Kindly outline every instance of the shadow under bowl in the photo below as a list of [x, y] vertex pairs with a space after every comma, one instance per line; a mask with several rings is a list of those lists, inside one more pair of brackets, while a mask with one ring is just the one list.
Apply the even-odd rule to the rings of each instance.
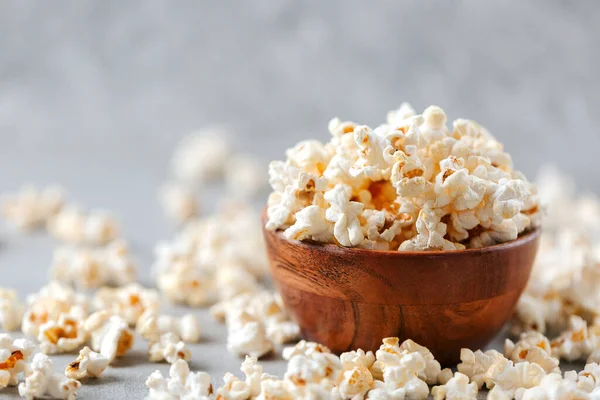
[[459, 362], [460, 349], [464, 347], [476, 350], [484, 347], [501, 329], [510, 318], [517, 302], [527, 283], [539, 244], [539, 229], [526, 233], [513, 241], [483, 248], [457, 251], [419, 252], [378, 251], [343, 247], [313, 242], [292, 241], [285, 239], [281, 231], [269, 231], [265, 229], [264, 233], [273, 280], [286, 306], [301, 328], [302, 336], [306, 339], [324, 344], [337, 353], [359, 349], [377, 351], [384, 337], [399, 337], [401, 341], [409, 338], [429, 348], [441, 365], [451, 365]]

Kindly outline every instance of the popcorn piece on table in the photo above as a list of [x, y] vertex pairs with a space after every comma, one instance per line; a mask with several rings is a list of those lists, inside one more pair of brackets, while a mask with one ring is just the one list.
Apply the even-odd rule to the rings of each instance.
[[551, 356], [552, 352], [549, 340], [543, 334], [533, 331], [522, 333], [518, 343], [514, 343], [509, 339], [505, 339], [504, 352], [506, 357], [516, 363], [526, 361], [540, 365], [544, 369], [546, 373], [560, 372], [559, 360]]
[[211, 130], [203, 130], [189, 134], [180, 141], [173, 155], [172, 164], [173, 173], [178, 180], [192, 184], [199, 184], [211, 179], [215, 178], [222, 174], [226, 162], [230, 157], [230, 145], [224, 133], [219, 129], [214, 128]]
[[9, 332], [16, 330], [20, 327], [23, 315], [25, 311], [25, 306], [19, 301], [16, 290], [5, 288], [0, 288], [0, 329]]
[[18, 374], [23, 371], [30, 356], [33, 352], [35, 348], [35, 344], [25, 339], [13, 339], [13, 337], [8, 334], [0, 334], [0, 390], [5, 387], [10, 386], [15, 386], [18, 382]]
[[370, 351], [365, 353], [363, 350], [359, 349], [360, 350], [348, 352], [341, 354], [340, 359], [342, 367], [341, 373], [336, 384], [339, 395], [343, 398], [364, 398], [367, 392], [373, 388], [374, 384], [374, 378], [370, 370], [375, 360], [374, 354]]
[[53, 354], [70, 352], [79, 348], [87, 340], [88, 336], [87, 332], [83, 327], [83, 320], [79, 317], [71, 316], [67, 314], [61, 314], [57, 321], [49, 321], [42, 325], [39, 330], [38, 339], [40, 346], [40, 350], [45, 354]]
[[74, 361], [67, 366], [65, 370], [65, 375], [69, 378], [77, 380], [81, 380], [87, 377], [98, 378], [109, 365], [109, 360], [101, 354], [93, 351], [87, 346], [80, 350], [79, 354], [75, 361]]
[[589, 399], [588, 394], [584, 391], [580, 390], [574, 382], [563, 378], [560, 373], [551, 373], [542, 378], [538, 386], [537, 386], [523, 390], [522, 389], [517, 391], [517, 395], [520, 400], [578, 400]]
[[199, 215], [199, 200], [196, 192], [188, 186], [182, 184], [172, 183], [166, 185], [161, 189], [160, 196], [160, 202], [163, 210], [169, 219], [178, 224], [182, 224]]
[[228, 327], [227, 344], [227, 348], [230, 353], [240, 356], [247, 355], [258, 358], [272, 351], [273, 345], [266, 335], [266, 329], [264, 323], [258, 319], [244, 311], [240, 311], [228, 317], [227, 329]]
[[536, 364], [527, 362], [527, 361], [514, 364], [511, 361], [505, 366], [492, 378], [495, 385], [490, 392], [489, 396], [498, 396], [494, 398], [502, 398], [501, 396], [508, 396], [509, 399], [518, 396], [526, 389], [529, 389], [540, 385], [541, 381], [546, 375], [542, 367]]
[[153, 311], [159, 310], [160, 302], [158, 294], [155, 290], [145, 288], [136, 283], [131, 283], [118, 288], [112, 288], [104, 287], [99, 289], [96, 293], [94, 300], [96, 308], [100, 310], [107, 310], [114, 314], [121, 316], [129, 325], [134, 325], [142, 314], [148, 310]]
[[148, 340], [155, 341], [159, 339], [162, 334], [170, 332], [177, 334], [185, 343], [195, 343], [199, 341], [201, 334], [201, 330], [197, 318], [192, 314], [187, 314], [181, 317], [166, 315], [159, 315], [156, 311], [148, 310], [142, 314], [136, 323], [136, 332], [144, 338]]
[[64, 194], [61, 188], [49, 186], [41, 190], [31, 185], [26, 185], [21, 188], [18, 193], [2, 197], [1, 211], [3, 216], [6, 220], [17, 228], [24, 231], [29, 231], [38, 228], [43, 227], [49, 219], [59, 212], [64, 202]]
[[54, 279], [69, 284], [73, 284], [78, 287], [89, 289], [109, 285], [121, 286], [134, 281], [136, 270], [135, 263], [130, 254], [127, 244], [122, 240], [116, 240], [107, 246], [99, 249], [84, 248], [67, 246], [62, 246], [55, 249], [51, 269], [51, 274]]
[[[320, 379], [326, 379], [332, 386], [340, 377], [342, 366], [341, 362], [338, 357], [331, 353], [330, 349], [323, 345], [313, 342], [309, 342], [302, 340], [294, 346], [285, 348], [282, 353], [284, 359], [288, 361], [288, 371], [285, 378], [293, 382], [302, 380], [297, 374], [304, 374], [310, 371], [302, 372], [302, 366], [305, 365]], [[292, 365], [292, 359], [296, 360]], [[315, 378], [314, 383], [318, 383]]]
[[261, 390], [261, 383], [263, 376], [263, 368], [257, 362], [257, 358], [246, 356], [245, 360], [242, 364], [240, 369], [245, 376], [245, 380], [241, 380], [233, 374], [229, 373], [226, 373], [223, 379], [225, 384], [216, 391], [217, 398], [228, 399], [247, 399], [254, 398], [260, 394]]
[[116, 315], [111, 315], [108, 311], [104, 310], [90, 315], [86, 320], [84, 324], [84, 328], [90, 335], [91, 339], [90, 343], [93, 350], [99, 353], [111, 362], [117, 357], [123, 356], [132, 348], [134, 341], [134, 333], [129, 327], [127, 322], [121, 317]]
[[551, 341], [552, 354], [556, 357], [569, 361], [584, 360], [593, 352], [593, 343], [592, 338], [588, 331], [587, 322], [578, 316], [574, 315], [570, 317], [570, 327], [557, 338]]
[[235, 155], [228, 160], [225, 166], [225, 182], [229, 190], [235, 197], [243, 199], [255, 196], [265, 188], [267, 182], [265, 178], [265, 173], [264, 168], [258, 160], [252, 157], [244, 155]]
[[37, 337], [41, 326], [50, 321], [57, 321], [61, 314], [67, 314], [73, 317], [86, 318], [89, 308], [89, 299], [83, 294], [75, 292], [72, 288], [57, 281], [50, 281], [47, 285], [41, 288], [39, 292], [32, 294], [27, 297], [27, 307], [23, 317], [21, 328], [24, 334], [30, 336]]
[[505, 358], [502, 354], [495, 350], [489, 350], [485, 352], [478, 350], [474, 352], [468, 349], [462, 348], [460, 356], [461, 362], [457, 366], [458, 371], [464, 374], [481, 389], [485, 385], [489, 389], [494, 388], [494, 379], [504, 368], [510, 364], [509, 360]]
[[190, 372], [187, 362], [183, 360], [178, 360], [171, 365], [168, 378], [163, 377], [159, 370], [151, 374], [146, 381], [146, 385], [149, 389], [148, 399], [154, 400], [175, 399], [186, 399], [209, 400], [213, 394], [213, 389], [210, 376], [203, 372]]
[[375, 381], [375, 388], [376, 392], [369, 398], [373, 398], [376, 395], [381, 396], [385, 393], [389, 397], [395, 397], [425, 400], [429, 394], [429, 388], [425, 381], [421, 380], [418, 376], [423, 374], [426, 367], [426, 361], [420, 353], [416, 352], [413, 353], [406, 353], [402, 357], [397, 365], [387, 365], [383, 371], [383, 381]]
[[115, 219], [108, 213], [104, 211], [92, 210], [86, 213], [73, 206], [66, 206], [59, 211], [53, 218], [48, 221], [48, 231], [57, 239], [69, 243], [76, 244], [105, 245], [117, 238], [119, 231], [118, 225]]
[[19, 384], [18, 390], [21, 397], [31, 400], [47, 396], [56, 399], [72, 400], [76, 398], [76, 392], [82, 384], [79, 381], [69, 378], [62, 374], [54, 372], [54, 368], [52, 360], [44, 354], [38, 353], [34, 357], [30, 365], [28, 365], [25, 371], [25, 381]]
[[460, 400], [464, 400], [471, 399], [475, 400], [478, 392], [478, 388], [476, 382], [469, 383], [469, 377], [457, 371], [453, 377], [444, 385], [433, 387], [431, 393], [433, 396], [434, 400], [441, 400], [446, 399], [451, 400], [455, 399]]
[[187, 361], [189, 361], [191, 357], [191, 352], [183, 341], [181, 341], [178, 335], [171, 332], [163, 333], [156, 341], [151, 342], [148, 350], [149, 356], [151, 362], [159, 362], [164, 360], [171, 364], [180, 359]]

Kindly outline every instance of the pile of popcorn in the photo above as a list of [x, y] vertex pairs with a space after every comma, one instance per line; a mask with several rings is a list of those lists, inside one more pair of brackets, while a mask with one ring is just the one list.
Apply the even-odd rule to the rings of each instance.
[[456, 119], [451, 130], [446, 127], [447, 117], [441, 108], [431, 105], [420, 116], [406, 103], [388, 114], [387, 122], [374, 129], [335, 118], [329, 124], [331, 140], [324, 144], [316, 140], [303, 141], [286, 151], [287, 161], [272, 161], [269, 167], [270, 184], [273, 190], [269, 198], [267, 230], [281, 230], [288, 240], [310, 240], [350, 247], [384, 250], [454, 250], [483, 247], [516, 239], [520, 234], [538, 226], [540, 218], [539, 197], [535, 186], [527, 181], [524, 175], [513, 169], [511, 157], [485, 129], [472, 120]]

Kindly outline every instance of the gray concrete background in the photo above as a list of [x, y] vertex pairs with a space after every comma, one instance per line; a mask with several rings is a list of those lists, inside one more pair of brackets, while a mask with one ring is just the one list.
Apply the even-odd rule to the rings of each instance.
[[[306, 136], [327, 138], [326, 123], [333, 115], [374, 125], [402, 101], [411, 101], [418, 110], [434, 102], [447, 110], [450, 118], [467, 117], [480, 121], [505, 143], [519, 168], [531, 176], [543, 162], [553, 161], [575, 177], [581, 189], [600, 191], [600, 178], [594, 167], [600, 145], [599, 45], [600, 5], [593, 1], [474, 1], [432, 2], [279, 0], [245, 1], [50, 1], [2, 0], [0, 10], [0, 192], [12, 191], [25, 181], [38, 183], [57, 182], [65, 186], [74, 200], [88, 207], [105, 207], [117, 213], [142, 265], [143, 277], [147, 283], [153, 243], [172, 234], [156, 202], [156, 187], [168, 178], [168, 159], [177, 140], [188, 131], [210, 124], [224, 124], [232, 130], [237, 148], [249, 151], [266, 160], [281, 157], [284, 149]], [[24, 237], [4, 228], [0, 235], [0, 285], [18, 288], [23, 295], [38, 289], [45, 281], [53, 243], [42, 236]], [[134, 356], [123, 362], [130, 367], [111, 369], [104, 381], [81, 389], [81, 398], [142, 398], [146, 392], [142, 381], [157, 367], [144, 361], [145, 344], [139, 343]], [[225, 371], [237, 371], [240, 362], [225, 352], [221, 335], [225, 332], [202, 313], [207, 339], [194, 348], [193, 366], [209, 371], [218, 382]], [[282, 372], [282, 362], [276, 360], [265, 363], [268, 372]], [[57, 367], [66, 365], [68, 357], [56, 357]], [[209, 209], [214, 199], [212, 192], [203, 199]]]

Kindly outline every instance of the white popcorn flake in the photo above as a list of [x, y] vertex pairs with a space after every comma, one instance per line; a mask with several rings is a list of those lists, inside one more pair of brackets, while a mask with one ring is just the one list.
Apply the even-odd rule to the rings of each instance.
[[47, 396], [54, 399], [72, 400], [76, 398], [76, 392], [82, 384], [78, 381], [67, 377], [59, 373], [55, 373], [52, 360], [43, 354], [39, 353], [34, 356], [30, 365], [28, 365], [25, 371], [25, 381], [19, 384], [18, 390], [21, 397], [30, 400]]
[[544, 369], [546, 373], [560, 372], [558, 359], [553, 357], [550, 342], [542, 333], [531, 331], [522, 334], [518, 342], [514, 343], [509, 339], [505, 339], [504, 352], [506, 357], [516, 363], [526, 361], [540, 365]]
[[9, 332], [17, 330], [20, 327], [23, 315], [25, 311], [25, 306], [19, 301], [16, 290], [5, 288], [0, 288], [0, 329]]
[[165, 378], [158, 370], [151, 374], [146, 381], [146, 385], [149, 390], [148, 399], [154, 400], [177, 399], [183, 399], [208, 400], [213, 395], [213, 388], [210, 375], [203, 372], [191, 372], [186, 361], [182, 360], [178, 360], [170, 366], [169, 377]]
[[461, 362], [457, 366], [458, 371], [468, 376], [471, 381], [477, 384], [479, 389], [485, 384], [488, 389], [494, 388], [494, 378], [511, 362], [501, 354], [495, 350], [489, 350], [485, 352], [478, 350], [474, 352], [468, 349], [462, 348], [460, 355]]
[[227, 319], [228, 334], [227, 339], [227, 348], [230, 353], [240, 356], [250, 355], [258, 358], [268, 353], [273, 349], [273, 345], [266, 335], [266, 329], [262, 321], [243, 311], [240, 311], [231, 315]]
[[130, 325], [134, 325], [142, 314], [148, 310], [153, 311], [158, 310], [160, 306], [160, 302], [158, 294], [155, 290], [145, 288], [135, 282], [118, 288], [102, 287], [95, 294], [94, 302], [97, 309], [103, 310], [107, 310], [116, 315], [120, 316]]
[[159, 315], [156, 311], [148, 310], [142, 314], [136, 323], [136, 332], [146, 339], [153, 341], [157, 340], [162, 334], [170, 332], [177, 334], [185, 343], [195, 343], [199, 341], [201, 334], [201, 329], [197, 318], [192, 314], [187, 314], [179, 317], [168, 315]]
[[331, 205], [326, 212], [326, 219], [334, 224], [334, 236], [339, 243], [343, 246], [355, 246], [361, 243], [364, 237], [358, 217], [362, 212], [364, 205], [358, 202], [350, 201], [351, 193], [351, 189], [348, 185], [338, 184], [332, 189], [326, 192], [324, 197]]
[[101, 210], [92, 210], [86, 213], [75, 206], [65, 206], [53, 218], [48, 221], [48, 230], [54, 237], [61, 241], [74, 244], [105, 245], [116, 239], [119, 233], [118, 222], [108, 213]]
[[240, 369], [245, 374], [245, 380], [241, 380], [231, 373], [227, 373], [224, 377], [224, 385], [216, 390], [217, 399], [245, 400], [244, 399], [256, 398], [261, 392], [261, 383], [263, 379], [263, 368], [257, 363], [257, 358], [247, 356]]
[[4, 196], [1, 201], [0, 210], [4, 218], [11, 224], [20, 230], [29, 231], [42, 227], [60, 210], [64, 202], [64, 194], [61, 188], [49, 186], [41, 190], [32, 185], [24, 185], [17, 194]]
[[457, 371], [453, 377], [444, 385], [433, 387], [431, 394], [433, 395], [434, 400], [441, 400], [445, 399], [450, 400], [466, 400], [471, 399], [475, 400], [478, 392], [478, 387], [476, 383], [469, 383], [469, 378], [465, 375]]
[[79, 348], [88, 338], [87, 332], [83, 328], [83, 320], [78, 317], [71, 316], [67, 314], [61, 314], [57, 321], [49, 321], [41, 326], [37, 338], [40, 345], [40, 350], [45, 354], [53, 354], [70, 352]]
[[102, 374], [109, 364], [109, 360], [101, 354], [93, 351], [87, 346], [80, 350], [78, 357], [65, 368], [65, 375], [69, 378], [77, 380], [81, 380], [88, 377], [97, 378]]
[[199, 200], [196, 192], [190, 187], [182, 184], [172, 183], [164, 186], [160, 192], [160, 203], [167, 217], [177, 224], [182, 224], [198, 216], [199, 212]]
[[29, 359], [35, 348], [35, 344], [25, 339], [13, 339], [13, 337], [8, 334], [0, 334], [0, 390], [5, 387], [17, 385], [18, 381], [18, 375], [23, 372]]
[[552, 354], [557, 357], [569, 361], [584, 360], [590, 355], [593, 350], [593, 342], [588, 331], [587, 322], [580, 317], [574, 315], [570, 317], [569, 329], [564, 332], [557, 338], [551, 341]]
[[129, 327], [128, 323], [120, 316], [112, 315], [107, 311], [103, 310], [90, 315], [86, 320], [84, 324], [84, 329], [91, 334], [90, 346], [93, 350], [99, 353], [111, 362], [117, 357], [123, 356], [132, 348], [134, 341], [134, 333]]
[[214, 128], [192, 133], [183, 138], [176, 149], [173, 156], [172, 163], [173, 172], [176, 178], [181, 181], [197, 185], [209, 180], [219, 177], [223, 172], [226, 161], [230, 156], [230, 145], [224, 133], [220, 129]]
[[560, 373], [551, 373], [542, 378], [538, 386], [521, 391], [518, 395], [520, 400], [579, 400], [588, 399], [587, 393], [577, 388], [576, 384], [572, 381], [563, 378]]
[[357, 352], [343, 353], [340, 357], [342, 365], [342, 370], [339, 378], [336, 384], [341, 398], [364, 398], [367, 392], [373, 388], [374, 384], [374, 379], [369, 367], [373, 364], [375, 357], [372, 352], [365, 353], [364, 351], [360, 350]]
[[546, 374], [542, 367], [536, 364], [527, 362], [521, 362], [515, 364], [511, 361], [498, 372], [492, 379], [495, 385], [491, 391], [502, 392], [514, 398], [516, 394], [523, 389], [528, 389], [539, 385], [542, 379]]
[[171, 364], [180, 359], [187, 361], [191, 358], [191, 352], [183, 341], [181, 341], [178, 335], [171, 332], [163, 333], [156, 341], [151, 342], [148, 350], [150, 361], [155, 362], [166, 361]]

